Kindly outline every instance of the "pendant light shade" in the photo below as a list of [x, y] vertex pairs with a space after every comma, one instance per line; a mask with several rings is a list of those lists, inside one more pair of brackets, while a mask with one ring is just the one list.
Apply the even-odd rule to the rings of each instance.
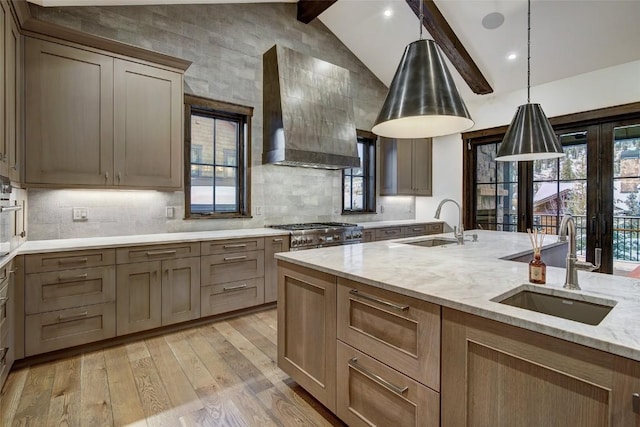
[[539, 104], [528, 103], [518, 107], [514, 117], [504, 137], [496, 157], [496, 161], [524, 161], [557, 158], [564, 156], [562, 147], [551, 125]]
[[447, 68], [442, 56], [433, 40], [420, 39], [408, 45], [397, 69], [382, 108], [372, 129], [375, 134], [385, 137], [396, 138], [422, 138], [439, 136], [457, 133], [470, 128], [474, 124]]
[[530, 81], [531, 69], [530, 65], [531, 55], [531, 0], [528, 0], [527, 7], [527, 104], [519, 106], [513, 119], [504, 137], [496, 157], [495, 161], [524, 161], [559, 158], [565, 156], [562, 147], [550, 123], [539, 104], [530, 104]]

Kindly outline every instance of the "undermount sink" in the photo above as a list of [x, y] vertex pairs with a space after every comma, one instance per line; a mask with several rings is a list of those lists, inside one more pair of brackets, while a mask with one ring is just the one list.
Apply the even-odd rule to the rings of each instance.
[[580, 295], [583, 299], [576, 299], [575, 296], [567, 292], [534, 287], [534, 285], [523, 285], [514, 295], [512, 292], [496, 297], [492, 301], [507, 305], [579, 322], [590, 325], [598, 325], [615, 306], [616, 301]]
[[407, 242], [403, 242], [403, 243], [411, 245], [426, 247], [431, 247], [442, 246], [452, 244], [456, 244], [458, 240], [454, 239], [444, 238], [438, 237], [433, 238], [429, 238], [415, 241]]

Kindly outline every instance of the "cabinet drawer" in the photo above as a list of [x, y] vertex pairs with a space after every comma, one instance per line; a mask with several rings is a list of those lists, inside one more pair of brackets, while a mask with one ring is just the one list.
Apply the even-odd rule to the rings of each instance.
[[49, 311], [66, 309], [81, 306], [115, 301], [115, 266], [108, 266], [86, 269], [62, 270], [64, 271], [30, 274], [25, 276], [25, 314], [35, 314]]
[[438, 234], [443, 233], [443, 223], [438, 223], [434, 224], [428, 224], [428, 234]]
[[439, 392], [440, 340], [440, 306], [401, 295], [364, 285], [345, 279], [339, 279], [337, 302], [337, 337], [343, 341], [431, 388]]
[[264, 276], [264, 251], [252, 251], [230, 254], [210, 255], [201, 257], [201, 285], [205, 286], [260, 277]]
[[75, 251], [26, 255], [25, 266], [25, 273], [34, 273], [72, 269], [79, 268], [84, 268], [111, 265], [115, 263], [115, 249], [107, 249], [103, 250]]
[[404, 226], [402, 227], [403, 231], [402, 233], [404, 237], [420, 236], [423, 235], [427, 234], [428, 226], [428, 224], [414, 224], [416, 225], [408, 226]]
[[364, 230], [363, 233], [362, 242], [364, 243], [371, 242], [375, 241], [375, 234], [374, 230]]
[[100, 304], [25, 316], [25, 355], [29, 356], [37, 354], [70, 347], [114, 337], [116, 329], [115, 314], [115, 302]]
[[187, 243], [171, 245], [160, 245], [119, 248], [116, 251], [116, 262], [120, 264], [149, 261], [180, 258], [200, 256], [200, 243], [196, 242], [194, 243]]
[[9, 342], [8, 330], [7, 333], [3, 335], [0, 335], [0, 390], [1, 390], [8, 375], [12, 365], [15, 358], [15, 350], [14, 343]]
[[201, 242], [201, 255], [220, 254], [248, 251], [264, 250], [264, 238], [253, 238], [251, 239], [236, 239], [215, 241]]
[[392, 239], [398, 238], [402, 237], [402, 227], [390, 227], [392, 228], [387, 228], [375, 229], [375, 239], [376, 241]]
[[435, 427], [439, 426], [439, 414], [440, 398], [438, 393], [349, 346], [339, 341], [337, 345], [337, 416], [349, 425], [355, 427], [360, 426]]
[[253, 279], [203, 287], [201, 289], [201, 313], [203, 317], [222, 313], [262, 304], [264, 303], [264, 278]]

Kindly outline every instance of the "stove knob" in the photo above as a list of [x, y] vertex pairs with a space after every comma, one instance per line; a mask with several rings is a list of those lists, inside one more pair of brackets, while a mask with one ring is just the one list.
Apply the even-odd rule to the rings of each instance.
[[334, 237], [334, 241], [337, 241], [341, 239], [341, 236], [338, 234], [337, 234], [332, 237]]
[[291, 246], [297, 246], [298, 244], [298, 238], [293, 238], [291, 241]]
[[325, 240], [326, 240], [324, 236], [320, 236], [319, 239], [319, 243], [321, 243], [321, 244], [325, 242]]

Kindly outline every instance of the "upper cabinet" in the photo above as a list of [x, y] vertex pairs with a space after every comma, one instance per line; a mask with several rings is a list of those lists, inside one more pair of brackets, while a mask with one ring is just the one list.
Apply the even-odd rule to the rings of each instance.
[[403, 195], [432, 196], [432, 139], [392, 139], [380, 137], [380, 196]]
[[144, 188], [172, 190], [181, 188], [182, 140], [182, 73], [172, 70], [115, 57], [100, 51], [33, 38], [26, 38], [25, 58], [26, 78], [26, 106], [25, 183], [29, 186]]

